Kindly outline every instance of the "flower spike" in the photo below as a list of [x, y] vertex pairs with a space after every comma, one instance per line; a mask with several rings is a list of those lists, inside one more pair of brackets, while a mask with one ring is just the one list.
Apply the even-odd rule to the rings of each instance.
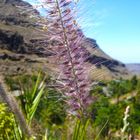
[[66, 98], [69, 107], [68, 111], [73, 113], [71, 114], [76, 114], [73, 112], [76, 112], [78, 116], [82, 116], [86, 111], [87, 106], [92, 102], [91, 98], [89, 94], [90, 86], [91, 85], [87, 75], [88, 75], [88, 71], [86, 61], [85, 63], [86, 57], [86, 52], [85, 48], [82, 48], [82, 41], [84, 37], [83, 33], [82, 32], [77, 25], [76, 21], [73, 14], [73, 8], [74, 10], [72, 3], [74, 2], [71, 0], [43, 0], [43, 1], [46, 5], [51, 3], [51, 5], [49, 9], [47, 9], [48, 13], [47, 12], [47, 17], [49, 20], [49, 30], [52, 31], [52, 34], [50, 33], [51, 38], [58, 40], [56, 41], [62, 43], [56, 43], [56, 45], [52, 47], [55, 51], [57, 55], [57, 60], [59, 60], [59, 66], [60, 70], [62, 73], [58, 80], [63, 82], [64, 90], [64, 94]]

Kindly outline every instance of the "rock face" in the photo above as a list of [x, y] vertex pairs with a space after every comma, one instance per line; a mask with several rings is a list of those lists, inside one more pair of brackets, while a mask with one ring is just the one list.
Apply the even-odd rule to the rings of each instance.
[[19, 33], [18, 35], [18, 32], [13, 32], [4, 30], [0, 30], [0, 39], [1, 49], [6, 49], [11, 51], [15, 51], [18, 52], [23, 53], [25, 52], [24, 48], [24, 44], [23, 35], [22, 37]]
[[[54, 60], [53, 53], [48, 48], [49, 44], [51, 44], [54, 42], [49, 42], [49, 39], [44, 43], [42, 39], [45, 33], [40, 32], [40, 28], [36, 23], [37, 18], [31, 18], [28, 12], [23, 13], [22, 7], [27, 7], [32, 9], [32, 13], [39, 17], [39, 13], [35, 10], [33, 10], [32, 6], [26, 2], [19, 0], [0, 0], [0, 74], [5, 74], [5, 75], [9, 74], [14, 75], [24, 73], [28, 73], [33, 71], [42, 70], [46, 72], [53, 73], [58, 72], [56, 64], [50, 63]], [[87, 49], [90, 56], [88, 59], [89, 65], [95, 69], [91, 71], [92, 79], [110, 79], [128, 75], [125, 65], [118, 61], [113, 59], [103, 52], [97, 44], [94, 39], [87, 38], [83, 40], [83, 46]], [[100, 78], [97, 76], [99, 74]]]
[[87, 37], [84, 41], [83, 46], [87, 47], [86, 48], [90, 53], [90, 58], [89, 56], [88, 61], [91, 65], [92, 68], [93, 66], [93, 71], [91, 71], [92, 77], [94, 77], [94, 79], [105, 79], [105, 80], [122, 77], [128, 77], [129, 73], [125, 66], [126, 65], [118, 61], [113, 59], [108, 55], [101, 50], [99, 46], [96, 42], [96, 40], [88, 38]]

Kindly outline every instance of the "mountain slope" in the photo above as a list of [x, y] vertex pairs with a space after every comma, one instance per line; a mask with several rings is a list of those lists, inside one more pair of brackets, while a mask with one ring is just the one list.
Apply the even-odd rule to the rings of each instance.
[[140, 64], [138, 63], [129, 63], [131, 64], [126, 64], [127, 69], [131, 72], [130, 73], [134, 74], [132, 75], [136, 75], [140, 76]]
[[[36, 23], [36, 18], [32, 19], [27, 12], [23, 13], [20, 7], [27, 6], [32, 10], [32, 6], [29, 4], [20, 0], [0, 0], [0, 73], [7, 75], [7, 74], [14, 75], [25, 73], [32, 73], [33, 71], [42, 70], [45, 72], [54, 74], [59, 72], [57, 68], [53, 54], [49, 48], [49, 44], [51, 44], [54, 42], [49, 42], [49, 39], [43, 44], [42, 39], [45, 33], [39, 31], [40, 27]], [[118, 78], [122, 76], [127, 76], [128, 72], [125, 65], [118, 61], [113, 59], [103, 52], [97, 44], [95, 40], [86, 37], [83, 41], [83, 46], [87, 49], [90, 56], [87, 60], [92, 69], [91, 72], [91, 79], [107, 79]], [[32, 14], [35, 14], [39, 18], [39, 13], [34, 9]]]

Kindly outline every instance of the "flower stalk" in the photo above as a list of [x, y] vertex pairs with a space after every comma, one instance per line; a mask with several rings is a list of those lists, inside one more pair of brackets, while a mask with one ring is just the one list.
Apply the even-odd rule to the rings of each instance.
[[90, 83], [88, 79], [88, 75], [87, 71], [88, 69], [85, 61], [86, 59], [86, 52], [85, 48], [82, 48], [81, 43], [84, 37], [83, 33], [75, 23], [76, 21], [74, 17], [73, 12], [74, 3], [70, 0], [42, 0], [43, 4], [47, 10], [46, 16], [49, 22], [47, 23], [50, 23], [44, 26], [48, 26], [48, 33], [50, 37], [50, 40], [54, 40], [57, 42], [55, 46], [51, 46], [56, 53], [56, 55], [60, 69], [61, 73], [58, 80], [62, 82], [64, 94], [66, 98], [66, 102], [68, 103], [69, 107], [68, 111], [71, 113], [75, 113], [81, 116], [85, 111], [87, 107], [91, 101], [91, 99], [89, 95]]

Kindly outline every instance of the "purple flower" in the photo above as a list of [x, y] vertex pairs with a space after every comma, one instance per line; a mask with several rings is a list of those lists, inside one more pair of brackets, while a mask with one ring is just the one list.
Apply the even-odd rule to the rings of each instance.
[[69, 106], [69, 110], [71, 110], [71, 112], [75, 111], [83, 113], [85, 112], [87, 107], [91, 102], [92, 100], [89, 94], [90, 86], [90, 82], [88, 78], [88, 67], [85, 61], [87, 56], [86, 52], [87, 52], [85, 48], [82, 48], [82, 47], [81, 43], [84, 37], [83, 33], [82, 32], [79, 28], [74, 18], [73, 11], [73, 5], [71, 0], [43, 0], [43, 4], [48, 5], [48, 9], [46, 9], [47, 13], [48, 22], [46, 26], [50, 27], [49, 28], [49, 32], [50, 38], [58, 42], [55, 46], [52, 46], [54, 51], [56, 52], [56, 56], [59, 61], [59, 65], [61, 73], [59, 77], [59, 82], [60, 80], [64, 87], [64, 94], [66, 98], [66, 102], [67, 102]]

